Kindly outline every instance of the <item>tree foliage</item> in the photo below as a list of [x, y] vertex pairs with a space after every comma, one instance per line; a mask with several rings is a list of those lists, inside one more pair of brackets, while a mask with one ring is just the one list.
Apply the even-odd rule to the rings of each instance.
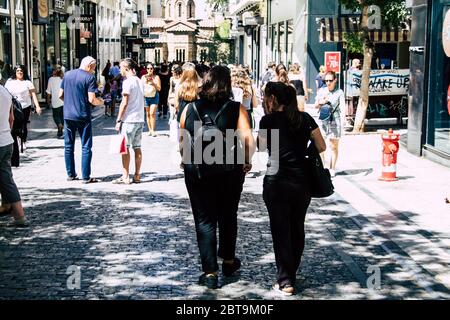
[[375, 5], [381, 8], [381, 13], [382, 22], [384, 26], [398, 26], [403, 21], [404, 21], [408, 14], [405, 1], [403, 0], [339, 0], [341, 4], [345, 6], [347, 9], [355, 11], [360, 11], [366, 6]]
[[207, 0], [207, 3], [215, 10], [223, 9], [228, 7], [229, 1], [230, 0]]

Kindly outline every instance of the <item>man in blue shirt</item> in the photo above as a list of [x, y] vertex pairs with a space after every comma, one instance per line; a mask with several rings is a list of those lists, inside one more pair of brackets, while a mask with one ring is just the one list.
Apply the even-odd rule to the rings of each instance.
[[120, 71], [119, 62], [114, 62], [114, 64], [112, 68], [110, 69], [109, 74], [111, 76], [114, 78], [116, 78], [120, 75]]
[[77, 175], [75, 170], [74, 151], [76, 134], [77, 130], [81, 138], [82, 150], [82, 173], [83, 183], [88, 183], [97, 182], [96, 178], [91, 178], [92, 140], [91, 106], [103, 106], [103, 100], [96, 98], [97, 85], [94, 73], [96, 66], [96, 61], [93, 57], [87, 56], [81, 62], [79, 69], [72, 70], [66, 73], [61, 85], [59, 96], [64, 102], [64, 117], [66, 130], [64, 138], [65, 142], [65, 161], [68, 180], [77, 180]]

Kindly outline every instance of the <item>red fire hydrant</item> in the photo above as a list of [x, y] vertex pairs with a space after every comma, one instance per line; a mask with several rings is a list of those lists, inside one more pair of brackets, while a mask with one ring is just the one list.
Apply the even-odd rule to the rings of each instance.
[[399, 150], [399, 146], [400, 134], [392, 132], [394, 131], [390, 128], [387, 133], [382, 134], [382, 174], [379, 180], [386, 181], [397, 181], [398, 179], [396, 175], [397, 163], [397, 154]]

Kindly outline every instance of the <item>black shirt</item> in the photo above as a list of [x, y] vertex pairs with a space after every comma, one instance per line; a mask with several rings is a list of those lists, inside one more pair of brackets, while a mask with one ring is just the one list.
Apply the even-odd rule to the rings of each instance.
[[[266, 115], [260, 120], [260, 135], [267, 137], [267, 148], [269, 152], [269, 158], [267, 176], [289, 178], [300, 178], [305, 176], [305, 155], [308, 143], [312, 131], [318, 127], [314, 119], [307, 112], [301, 112], [302, 116], [302, 123], [300, 128], [296, 130], [290, 128], [289, 121], [285, 112], [276, 112]], [[278, 130], [279, 142], [277, 146], [276, 140], [276, 131], [272, 130]], [[261, 129], [267, 129], [266, 134]]]

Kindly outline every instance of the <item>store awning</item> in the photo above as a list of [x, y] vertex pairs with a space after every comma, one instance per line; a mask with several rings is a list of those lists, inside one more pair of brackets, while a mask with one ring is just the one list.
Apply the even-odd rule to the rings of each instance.
[[240, 15], [245, 12], [250, 10], [262, 2], [259, 0], [242, 0], [237, 4], [233, 6], [230, 7], [230, 14], [234, 16]]
[[[355, 32], [359, 31], [359, 17], [343, 17], [337, 18], [331, 17], [329, 18], [324, 18], [318, 19], [320, 35], [319, 42], [344, 42], [346, 33]], [[373, 30], [369, 32], [369, 36], [372, 41], [377, 43], [404, 42], [410, 42], [410, 20], [402, 27], [392, 28], [385, 28], [378, 30]]]

